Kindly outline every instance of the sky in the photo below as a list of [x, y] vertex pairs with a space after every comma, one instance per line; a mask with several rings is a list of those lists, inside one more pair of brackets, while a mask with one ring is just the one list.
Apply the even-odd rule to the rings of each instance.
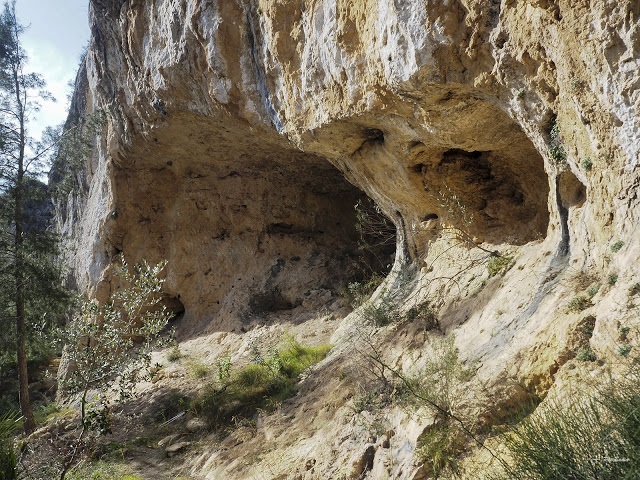
[[58, 100], [54, 103], [50, 102], [45, 103], [36, 120], [30, 124], [29, 129], [31, 136], [38, 138], [45, 127], [59, 125], [65, 121], [68, 107], [68, 97], [72, 89], [68, 84], [75, 79], [81, 54], [89, 39], [88, 14], [88, 0], [16, 0], [16, 12], [19, 22], [26, 28], [22, 38], [22, 44], [29, 57], [28, 70], [42, 74], [47, 84], [47, 89]]

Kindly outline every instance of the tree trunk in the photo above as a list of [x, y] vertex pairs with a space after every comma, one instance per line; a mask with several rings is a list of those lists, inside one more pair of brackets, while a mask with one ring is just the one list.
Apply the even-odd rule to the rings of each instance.
[[[26, 337], [24, 306], [23, 298], [16, 298], [21, 302], [17, 306], [18, 355], [17, 354], [18, 366], [19, 394], [21, 413], [24, 420], [24, 430], [27, 434], [33, 432], [36, 426], [29, 396], [28, 383], [29, 385], [27, 364], [26, 345], [25, 337]], [[18, 292], [17, 297], [21, 296]]]
[[24, 429], [27, 434], [33, 432], [36, 426], [29, 396], [28, 383], [29, 385], [26, 349], [26, 329], [25, 292], [23, 264], [23, 237], [24, 215], [24, 183], [25, 167], [24, 163], [26, 140], [24, 109], [20, 79], [18, 75], [18, 64], [13, 72], [14, 76], [14, 82], [17, 104], [19, 108], [18, 118], [19, 122], [19, 146], [16, 182], [15, 189], [15, 209], [14, 213], [15, 233], [14, 237], [15, 259], [15, 292], [17, 339], [17, 354], [20, 407], [24, 422]]
[[22, 242], [23, 242], [23, 224], [22, 211], [23, 195], [22, 188], [23, 178], [19, 176], [16, 188], [15, 227], [15, 235], [14, 242], [16, 259], [15, 268], [15, 281], [16, 283], [15, 294], [17, 332], [17, 354], [19, 389], [19, 396], [21, 411], [24, 421], [24, 427], [25, 433], [31, 433], [35, 428], [35, 421], [29, 396], [28, 385], [29, 384], [27, 363], [26, 346], [26, 323], [24, 282]]

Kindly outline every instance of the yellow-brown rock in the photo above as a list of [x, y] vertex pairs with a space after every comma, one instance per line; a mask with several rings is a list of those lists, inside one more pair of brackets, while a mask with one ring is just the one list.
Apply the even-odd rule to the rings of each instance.
[[[618, 326], [635, 321], [627, 290], [638, 281], [638, 195], [640, 152], [640, 3], [633, 0], [488, 0], [373, 1], [369, 0], [91, 0], [92, 39], [86, 61], [88, 110], [103, 109], [107, 116], [106, 135], [93, 154], [83, 201], [69, 210], [77, 247], [75, 270], [80, 285], [99, 296], [109, 291], [109, 264], [121, 251], [129, 261], [168, 259], [167, 295], [184, 315], [177, 325], [180, 339], [192, 341], [202, 335], [236, 335], [286, 316], [293, 326], [313, 317], [319, 309], [339, 308], [338, 292], [359, 276], [354, 204], [368, 195], [394, 223], [397, 231], [395, 264], [383, 288], [404, 290], [405, 308], [426, 300], [437, 310], [442, 330], [455, 334], [462, 358], [478, 361], [478, 374], [489, 385], [500, 386], [509, 378], [544, 396], [570, 355], [576, 329], [588, 314], [594, 321], [593, 337], [585, 340], [601, 358], [613, 354]], [[264, 437], [245, 444], [273, 470], [273, 478], [338, 478], [357, 463], [359, 474], [386, 471], [390, 478], [422, 478], [410, 455], [421, 429], [397, 409], [390, 420], [397, 433], [385, 449], [375, 447], [358, 425], [341, 425], [347, 395], [324, 387], [309, 404], [313, 417], [298, 418], [286, 427], [273, 420], [266, 431], [279, 455], [265, 454]], [[212, 447], [191, 465], [194, 478], [249, 478], [256, 466], [242, 468], [233, 452]], [[337, 345], [329, 360], [333, 368], [349, 356], [349, 339], [358, 321], [356, 312], [323, 335]], [[415, 338], [389, 336], [384, 340], [391, 363], [400, 367], [423, 356]], [[512, 258], [513, 268], [490, 277], [486, 267], [494, 250]], [[567, 304], [596, 284], [600, 286], [587, 311], [575, 312]], [[322, 301], [305, 302], [305, 293], [317, 290]], [[343, 385], [326, 371], [328, 385], [339, 390]]]

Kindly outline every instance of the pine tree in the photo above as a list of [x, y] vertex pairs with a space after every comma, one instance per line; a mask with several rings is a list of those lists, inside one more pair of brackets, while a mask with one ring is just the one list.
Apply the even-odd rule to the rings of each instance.
[[7, 350], [16, 353], [20, 407], [26, 433], [35, 430], [35, 422], [29, 397], [29, 380], [27, 364], [29, 343], [37, 332], [46, 330], [53, 325], [56, 316], [63, 310], [70, 296], [61, 286], [59, 268], [56, 264], [57, 240], [47, 228], [49, 212], [46, 184], [40, 181], [61, 138], [54, 129], [47, 129], [39, 142], [29, 135], [29, 123], [40, 108], [41, 101], [53, 98], [45, 90], [45, 83], [39, 74], [24, 72], [28, 59], [21, 45], [22, 26], [16, 20], [15, 1], [5, 3], [0, 19], [0, 316], [3, 339], [12, 341], [14, 347]]

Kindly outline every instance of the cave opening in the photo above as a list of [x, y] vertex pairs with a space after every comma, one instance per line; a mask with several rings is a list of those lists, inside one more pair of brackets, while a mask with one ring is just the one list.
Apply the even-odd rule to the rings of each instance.
[[420, 162], [410, 168], [419, 178], [429, 205], [429, 211], [424, 214], [424, 220], [440, 219], [444, 223], [460, 229], [482, 242], [520, 244], [543, 237], [547, 228], [549, 217], [547, 206], [548, 187], [541, 157], [533, 148], [527, 153], [526, 160], [531, 163], [527, 165], [509, 151], [477, 150], [465, 150], [457, 148], [435, 150], [421, 156]]
[[[284, 311], [315, 312], [338, 302], [349, 283], [366, 281], [373, 275], [386, 275], [395, 259], [395, 227], [363, 192], [347, 181], [342, 173], [323, 157], [301, 152], [286, 144], [242, 137], [226, 124], [224, 129], [209, 123], [186, 129], [183, 121], [179, 126], [159, 131], [154, 142], [132, 152], [126, 165], [117, 169], [114, 174], [118, 217], [110, 220], [108, 235], [113, 246], [123, 251], [132, 264], [144, 258], [150, 261], [168, 260], [166, 293], [179, 301], [184, 314], [177, 327], [193, 334], [206, 328], [231, 330]], [[380, 237], [382, 224], [385, 238]], [[368, 223], [363, 224], [363, 212]]]

